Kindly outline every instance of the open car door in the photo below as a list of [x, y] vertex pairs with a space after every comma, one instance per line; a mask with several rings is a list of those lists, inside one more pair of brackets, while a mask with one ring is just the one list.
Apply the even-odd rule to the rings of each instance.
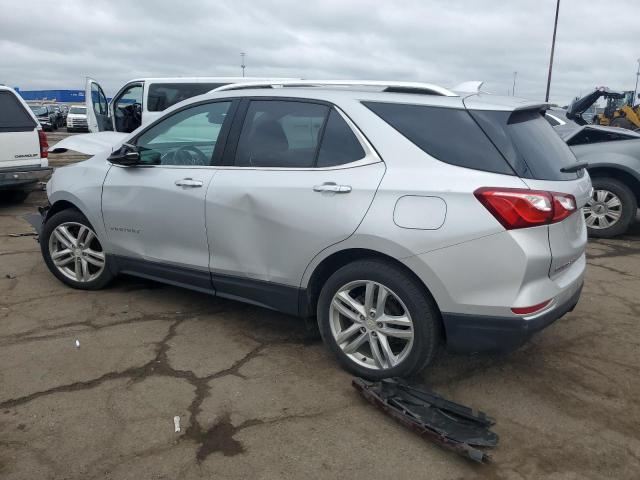
[[85, 100], [86, 106], [88, 127], [89, 131], [93, 133], [108, 130], [112, 130], [111, 120], [108, 113], [108, 103], [107, 98], [101, 86], [93, 79], [87, 77], [85, 88]]

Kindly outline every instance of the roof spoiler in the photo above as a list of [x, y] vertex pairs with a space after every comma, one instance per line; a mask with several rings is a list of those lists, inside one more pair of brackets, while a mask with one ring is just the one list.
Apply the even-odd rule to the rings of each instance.
[[479, 93], [481, 88], [484, 83], [483, 81], [466, 81], [459, 84], [452, 88], [453, 91], [465, 93]]

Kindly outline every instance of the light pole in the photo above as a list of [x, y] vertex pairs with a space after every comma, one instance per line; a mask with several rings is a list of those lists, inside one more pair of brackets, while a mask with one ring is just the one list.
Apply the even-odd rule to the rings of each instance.
[[640, 58], [637, 59], [638, 65], [638, 67], [636, 75], [636, 82], [634, 92], [634, 97], [632, 100], [632, 104], [631, 106], [633, 107], [638, 99], [637, 95], [638, 93], [638, 80], [640, 77]]
[[557, 27], [559, 10], [560, 4], [560, 0], [557, 0], [556, 10], [555, 17], [553, 34], [549, 65], [548, 74], [547, 85], [546, 89], [545, 102], [548, 102], [549, 98], [550, 86], [551, 79], [554, 54]]
[[242, 77], [245, 77], [245, 67], [246, 69], [245, 62], [245, 55], [247, 55], [243, 52], [240, 53], [241, 57], [241, 61]]
[[513, 74], [513, 83], [512, 92], [512, 96], [515, 96], [515, 87], [516, 83], [517, 71], [514, 71]]

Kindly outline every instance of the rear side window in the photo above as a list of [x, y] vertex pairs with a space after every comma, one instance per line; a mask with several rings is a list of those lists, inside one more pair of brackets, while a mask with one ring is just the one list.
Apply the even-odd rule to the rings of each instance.
[[36, 128], [36, 123], [13, 93], [6, 91], [0, 91], [0, 131], [27, 131]]
[[362, 159], [365, 155], [363, 148], [351, 129], [341, 115], [334, 109], [332, 109], [326, 124], [318, 156], [317, 167], [328, 167], [346, 164]]
[[253, 100], [249, 105], [239, 140], [235, 165], [246, 167], [310, 168], [314, 166], [321, 129], [330, 110], [326, 105], [292, 101], [263, 101]]
[[567, 145], [559, 136], [544, 118], [544, 114], [538, 110], [526, 110], [510, 112], [498, 111], [484, 111], [470, 110], [470, 113], [502, 153], [520, 177], [541, 180], [574, 180], [584, 173], [562, 173], [560, 169], [575, 163], [576, 159]]
[[443, 162], [467, 168], [503, 174], [514, 175], [513, 170], [486, 136], [466, 110], [418, 105], [374, 102], [362, 102], [367, 107], [425, 152]]
[[148, 111], [162, 111], [171, 106], [179, 102], [192, 97], [203, 94], [221, 86], [225, 85], [225, 83], [163, 83], [161, 84], [152, 84], [149, 86], [148, 99], [148, 103], [147, 107]]

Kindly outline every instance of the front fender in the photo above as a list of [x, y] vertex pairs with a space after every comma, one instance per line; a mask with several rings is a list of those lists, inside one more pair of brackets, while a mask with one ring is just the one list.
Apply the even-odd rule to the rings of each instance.
[[59, 202], [68, 202], [76, 208], [88, 219], [100, 241], [107, 252], [111, 251], [102, 216], [102, 210], [101, 206], [103, 185], [110, 167], [106, 160], [107, 152], [103, 155], [98, 155], [86, 161], [56, 169], [48, 186], [49, 203], [54, 207]]

